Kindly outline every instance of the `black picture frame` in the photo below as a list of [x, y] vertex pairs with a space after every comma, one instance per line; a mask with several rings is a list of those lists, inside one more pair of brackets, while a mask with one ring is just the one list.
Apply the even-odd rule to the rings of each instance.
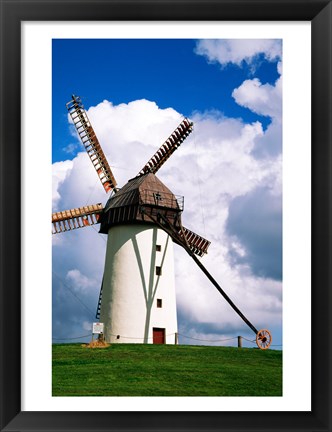
[[[321, 0], [156, 0], [85, 0], [60, 2], [56, 0], [0, 0], [1, 30], [1, 125], [0, 168], [1, 190], [0, 243], [1, 310], [0, 395], [0, 431], [143, 431], [147, 430], [160, 431], [172, 430], [181, 431], [294, 431], [332, 431], [331, 411], [332, 347], [331, 321], [331, 194], [332, 54], [331, 50], [332, 12], [331, 1]], [[261, 412], [258, 405], [256, 412], [53, 412], [21, 412], [21, 350], [20, 346], [21, 324], [21, 183], [24, 179], [20, 176], [21, 148], [20, 108], [21, 104], [21, 21], [105, 21], [109, 20], [182, 21], [311, 21], [312, 33], [312, 268], [312, 410], [308, 412]], [[11, 326], [9, 335], [6, 326], [9, 321]]]

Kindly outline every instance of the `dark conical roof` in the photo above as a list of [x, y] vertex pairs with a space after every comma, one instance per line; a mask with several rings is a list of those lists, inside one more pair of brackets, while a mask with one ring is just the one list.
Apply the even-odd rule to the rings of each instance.
[[156, 211], [162, 212], [173, 219], [183, 210], [183, 198], [176, 197], [153, 173], [148, 173], [134, 178], [128, 181], [128, 183], [117, 192], [112, 195], [106, 204], [104, 211], [101, 217], [101, 225], [100, 232], [107, 233], [109, 228], [113, 225], [118, 224], [125, 224], [139, 222], [144, 222], [151, 223], [152, 219], [147, 215], [152, 214], [156, 214]]

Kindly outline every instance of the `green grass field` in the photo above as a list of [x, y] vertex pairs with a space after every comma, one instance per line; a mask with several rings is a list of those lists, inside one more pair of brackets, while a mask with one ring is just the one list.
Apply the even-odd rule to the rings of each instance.
[[77, 344], [54, 344], [53, 348], [52, 381], [52, 396], [282, 396], [282, 351], [269, 350], [263, 351], [257, 349], [222, 347], [178, 345], [115, 344], [105, 348], [89, 349]]

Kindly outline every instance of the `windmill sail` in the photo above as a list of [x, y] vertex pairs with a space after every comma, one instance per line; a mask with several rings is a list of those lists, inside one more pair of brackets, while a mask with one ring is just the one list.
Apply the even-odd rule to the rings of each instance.
[[203, 256], [203, 254], [207, 253], [208, 248], [210, 244], [210, 241], [209, 241], [197, 234], [184, 227], [178, 231], [178, 233], [179, 237], [183, 240], [185, 237], [185, 240], [191, 251], [195, 253], [196, 255]]
[[102, 203], [100, 203], [94, 205], [90, 205], [82, 207], [53, 213], [52, 216], [52, 234], [55, 234], [92, 225], [99, 223], [99, 217], [103, 209]]
[[89, 120], [80, 98], [74, 95], [73, 95], [71, 101], [66, 104], [69, 113], [72, 119], [82, 143], [84, 146], [97, 173], [100, 180], [106, 192], [106, 193], [115, 188], [117, 184], [101, 147]]
[[103, 284], [103, 280], [102, 282], [99, 294], [98, 302], [97, 306], [96, 315], [95, 314], [96, 319], [100, 319], [100, 315], [102, 299]]
[[179, 147], [186, 138], [192, 132], [193, 128], [193, 123], [189, 119], [185, 118], [174, 131], [164, 143], [151, 158], [142, 169], [139, 173], [138, 176], [145, 174], [149, 172], [155, 174], [176, 149]]

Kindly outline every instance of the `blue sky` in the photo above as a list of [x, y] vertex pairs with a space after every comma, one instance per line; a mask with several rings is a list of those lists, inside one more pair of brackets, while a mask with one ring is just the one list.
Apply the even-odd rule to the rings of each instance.
[[229, 63], [221, 72], [219, 63], [215, 62], [208, 64], [203, 56], [195, 55], [196, 40], [76, 40], [53, 40], [52, 50], [53, 54], [53, 97], [52, 101], [53, 117], [53, 162], [63, 160], [64, 155], [61, 151], [64, 141], [68, 139], [67, 114], [64, 102], [70, 99], [72, 93], [79, 95], [88, 106], [92, 106], [105, 99], [111, 100], [113, 104], [127, 103], [134, 100], [143, 99], [155, 101], [161, 109], [171, 107], [186, 116], [191, 116], [193, 112], [218, 111], [229, 117], [241, 118], [248, 123], [259, 119], [264, 127], [271, 122], [267, 116], [259, 116], [248, 109], [237, 104], [231, 95], [233, 89], [237, 87], [249, 76], [259, 77], [262, 83], [274, 83], [279, 75], [276, 67], [278, 58], [271, 62], [264, 61], [264, 56], [258, 54], [254, 65], [243, 62], [242, 67]]
[[[211, 243], [209, 254], [204, 258], [204, 263], [230, 296], [255, 326], [271, 328], [275, 345], [282, 345], [282, 94], [282, 48], [280, 40], [130, 40], [52, 40], [52, 139], [53, 161], [53, 211], [106, 201], [106, 197], [69, 122], [65, 105], [73, 94], [80, 95], [120, 187], [133, 177], [181, 121], [181, 116], [187, 116], [194, 121], [194, 132], [158, 173], [158, 177], [176, 194], [185, 196], [184, 225], [209, 239]], [[88, 334], [97, 303], [103, 268], [106, 239], [91, 227], [53, 237], [53, 340]], [[236, 315], [206, 279], [193, 268], [189, 257], [176, 245], [175, 258], [179, 329], [181, 343], [212, 343], [240, 334], [253, 340], [253, 333]]]

